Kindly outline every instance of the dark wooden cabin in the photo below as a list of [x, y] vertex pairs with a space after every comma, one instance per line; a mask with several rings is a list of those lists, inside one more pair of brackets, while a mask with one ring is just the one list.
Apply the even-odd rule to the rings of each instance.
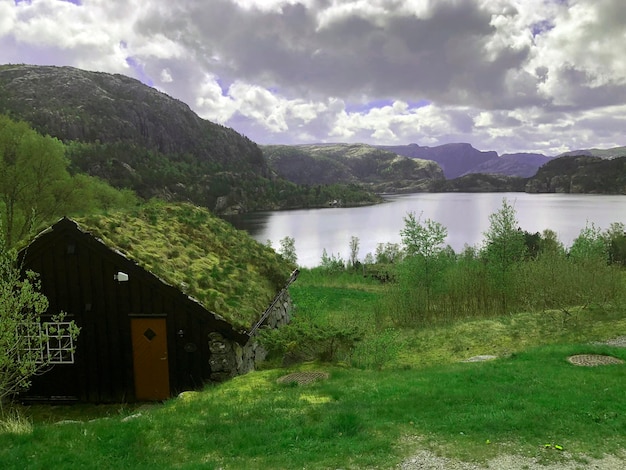
[[250, 339], [248, 334], [237, 330], [228, 322], [179, 289], [161, 279], [83, 229], [73, 220], [64, 218], [40, 234], [21, 252], [25, 267], [40, 274], [42, 291], [50, 301], [49, 312], [65, 312], [81, 329], [73, 351], [57, 355], [61, 359], [47, 372], [34, 378], [31, 388], [22, 397], [28, 400], [51, 400], [95, 402], [113, 402], [162, 400], [182, 391], [196, 389], [207, 382], [223, 379], [241, 372], [241, 355]]

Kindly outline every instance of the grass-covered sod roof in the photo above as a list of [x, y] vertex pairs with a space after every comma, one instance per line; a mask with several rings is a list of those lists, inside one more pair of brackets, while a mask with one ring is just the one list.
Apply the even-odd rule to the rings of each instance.
[[170, 204], [151, 202], [137, 210], [79, 217], [74, 218], [81, 228], [103, 241], [106, 245], [119, 251], [145, 269], [199, 301], [209, 310], [220, 315], [237, 327], [247, 330], [257, 321], [275, 295], [285, 284], [294, 266], [290, 265], [272, 249], [255, 241], [246, 233], [236, 229], [225, 221], [211, 214], [208, 210], [188, 204]]

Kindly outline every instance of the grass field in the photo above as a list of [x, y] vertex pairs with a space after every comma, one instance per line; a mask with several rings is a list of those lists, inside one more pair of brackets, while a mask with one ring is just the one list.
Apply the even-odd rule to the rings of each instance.
[[[399, 328], [379, 314], [377, 301], [386, 288], [362, 277], [343, 274], [332, 279], [305, 271], [291, 289], [297, 308], [296, 317], [328, 324], [357, 325], [365, 333], [358, 350], [335, 364], [307, 363], [288, 368], [273, 366], [145, 410], [130, 406], [33, 407], [20, 409], [22, 419], [5, 419], [5, 428], [0, 428], [0, 463], [3, 468], [213, 468], [252, 469], [391, 468], [418, 450], [479, 463], [503, 453], [536, 457], [543, 463], [572, 459], [584, 464], [585, 458], [622, 453], [626, 439], [626, 364], [580, 368], [566, 361], [571, 354], [607, 354], [626, 360], [626, 349], [590, 343], [626, 334], [626, 316], [621, 308], [610, 306], [575, 310], [566, 315], [559, 311], [466, 321], [417, 329]], [[305, 385], [278, 382], [279, 378], [291, 372], [325, 371], [330, 378]], [[499, 356], [488, 362], [460, 362], [479, 353]]]

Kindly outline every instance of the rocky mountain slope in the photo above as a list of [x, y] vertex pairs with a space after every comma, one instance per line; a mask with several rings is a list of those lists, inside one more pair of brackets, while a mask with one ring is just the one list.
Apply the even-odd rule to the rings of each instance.
[[21, 65], [0, 65], [0, 113], [29, 122], [38, 132], [56, 137], [68, 144], [69, 154], [74, 168], [105, 179], [119, 187], [130, 187], [145, 197], [158, 196], [175, 200], [189, 200], [219, 212], [234, 206], [243, 206], [247, 209], [263, 208], [262, 189], [274, 176], [257, 145], [235, 131], [200, 118], [187, 105], [126, 76], [84, 71], [77, 68]]
[[270, 166], [281, 176], [295, 183], [305, 185], [314, 185], [338, 183], [360, 183], [377, 192], [404, 192], [428, 190], [432, 182], [445, 179], [441, 168], [434, 162], [400, 156], [392, 152], [364, 144], [311, 144], [309, 145], [278, 145], [262, 146], [263, 152]]

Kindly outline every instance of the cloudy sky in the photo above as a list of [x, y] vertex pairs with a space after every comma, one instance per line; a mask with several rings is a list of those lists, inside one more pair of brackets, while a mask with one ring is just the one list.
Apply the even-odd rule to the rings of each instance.
[[229, 126], [259, 143], [359, 142], [375, 144], [416, 144], [433, 146], [453, 142], [468, 142], [480, 149], [506, 152], [537, 151], [551, 156], [574, 148], [626, 146], [626, 6], [622, 0], [119, 0], [0, 0], [0, 63], [63, 65], [128, 75], [185, 102], [202, 117]]

